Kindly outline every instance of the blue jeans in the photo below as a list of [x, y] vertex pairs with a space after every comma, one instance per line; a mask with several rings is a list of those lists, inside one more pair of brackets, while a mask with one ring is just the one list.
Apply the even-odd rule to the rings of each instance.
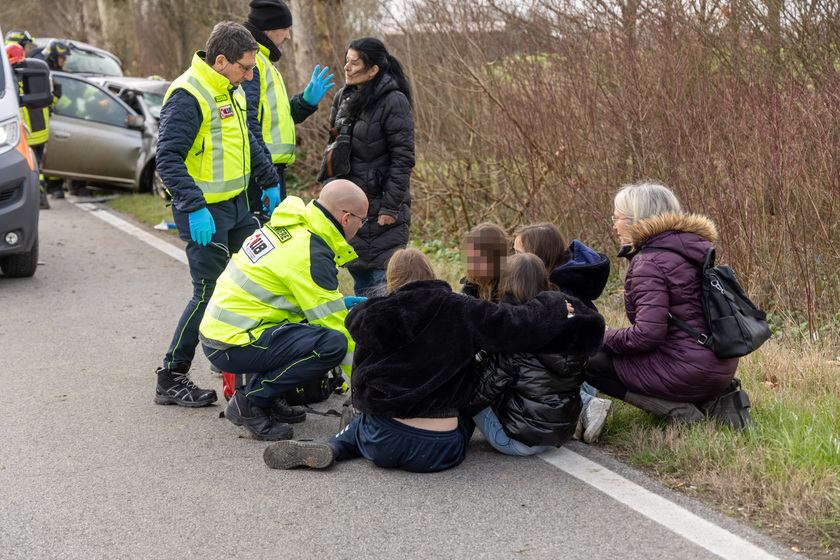
[[401, 423], [391, 418], [370, 414], [362, 413], [341, 432], [326, 442], [335, 450], [335, 460], [339, 461], [352, 458], [365, 457], [378, 466], [384, 468], [398, 468], [411, 472], [421, 473], [436, 472], [457, 466], [465, 459], [467, 444], [474, 428], [471, 421], [467, 418], [459, 417], [458, 428], [448, 431], [434, 431], [421, 429]]
[[354, 294], [358, 297], [372, 297], [385, 295], [386, 291], [386, 271], [379, 269], [348, 269], [354, 280]]
[[586, 407], [592, 398], [596, 396], [597, 390], [591, 385], [586, 382], [583, 382], [580, 391], [582, 406], [581, 410]]
[[498, 451], [505, 454], [515, 456], [528, 456], [546, 452], [556, 448], [553, 446], [528, 446], [516, 440], [510, 438], [504, 431], [500, 422], [491, 407], [487, 407], [473, 417], [476, 426], [482, 433], [490, 444]]
[[223, 371], [234, 373], [255, 373], [245, 389], [245, 395], [253, 404], [264, 408], [269, 407], [287, 391], [318, 377], [341, 363], [347, 352], [347, 338], [341, 332], [319, 326], [302, 323], [286, 323], [267, 329], [253, 344], [222, 350], [214, 349], [204, 345], [203, 349], [210, 362]]

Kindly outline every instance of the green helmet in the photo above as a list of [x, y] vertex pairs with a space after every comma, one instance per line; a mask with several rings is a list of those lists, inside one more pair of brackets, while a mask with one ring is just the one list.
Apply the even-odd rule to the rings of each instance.
[[34, 42], [32, 38], [28, 31], [16, 30], [12, 30], [6, 34], [4, 39], [6, 44], [12, 43], [16, 43], [25, 48], [27, 44]]

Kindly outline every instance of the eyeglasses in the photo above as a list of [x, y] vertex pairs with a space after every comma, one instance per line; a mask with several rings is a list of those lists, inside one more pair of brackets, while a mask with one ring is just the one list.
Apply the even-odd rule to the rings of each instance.
[[352, 216], [357, 218], [361, 221], [361, 225], [364, 226], [369, 220], [368, 218], [359, 216], [351, 212], [344, 210], [342, 212], [346, 213]]
[[246, 73], [252, 70], [256, 67], [256, 63], [255, 65], [247, 66], [243, 64], [238, 61], [233, 61], [237, 64], [243, 69]]

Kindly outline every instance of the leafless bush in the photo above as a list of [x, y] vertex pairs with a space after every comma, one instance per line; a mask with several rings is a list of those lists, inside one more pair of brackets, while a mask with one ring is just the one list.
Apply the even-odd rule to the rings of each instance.
[[613, 252], [616, 246], [608, 221], [614, 192], [623, 183], [650, 178], [672, 186], [689, 210], [708, 214], [719, 226], [718, 261], [730, 263], [761, 304], [777, 311], [802, 314], [809, 332], [834, 322], [840, 296], [838, 281], [838, 195], [840, 191], [840, 84], [835, 65], [840, 63], [837, 2], [818, 0], [805, 12], [786, 5], [655, 0], [536, 0], [525, 6], [463, 0], [408, 1], [409, 23], [389, 41], [409, 64], [417, 94], [418, 164], [415, 174], [415, 215], [422, 228], [453, 239], [480, 220], [493, 219], [513, 229], [521, 223], [550, 219], [566, 232]]

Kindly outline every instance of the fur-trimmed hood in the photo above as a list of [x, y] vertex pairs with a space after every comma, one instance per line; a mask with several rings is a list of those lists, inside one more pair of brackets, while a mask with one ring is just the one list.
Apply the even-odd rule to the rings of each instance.
[[628, 231], [631, 245], [634, 250], [639, 248], [645, 241], [658, 234], [669, 231], [692, 233], [696, 234], [704, 238], [713, 245], [717, 242], [718, 234], [715, 224], [708, 218], [699, 214], [673, 213], [667, 213], [641, 220], [629, 226]]

